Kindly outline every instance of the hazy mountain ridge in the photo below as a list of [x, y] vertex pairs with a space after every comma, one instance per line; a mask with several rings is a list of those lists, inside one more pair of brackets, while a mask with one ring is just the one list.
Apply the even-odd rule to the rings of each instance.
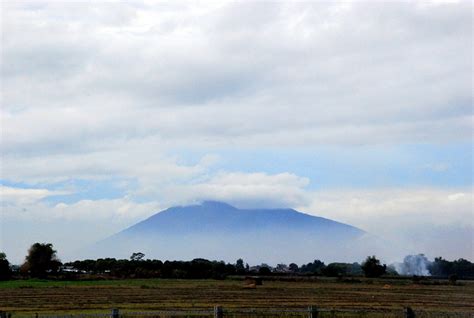
[[363, 231], [352, 226], [341, 223], [324, 218], [305, 214], [292, 209], [238, 209], [225, 203], [210, 201], [206, 201], [199, 205], [173, 207], [155, 214], [147, 219], [132, 226], [117, 234], [123, 235], [150, 233], [159, 234], [157, 233], [175, 234], [180, 231], [186, 231], [187, 234], [201, 232], [211, 231], [225, 232], [229, 231], [236, 232], [248, 232], [254, 230], [263, 230], [269, 228], [279, 227], [289, 230], [293, 228], [300, 230], [317, 230], [321, 231], [336, 230], [343, 230], [355, 234], [363, 234]]
[[281, 262], [295, 261], [306, 262], [316, 258], [340, 260], [360, 258], [366, 255], [369, 251], [359, 252], [361, 247], [367, 247], [366, 233], [356, 227], [324, 218], [302, 213], [292, 209], [239, 209], [225, 203], [210, 201], [197, 205], [172, 207], [158, 213], [98, 243], [94, 248], [97, 257], [128, 257], [132, 252], [141, 251], [150, 257], [162, 259], [189, 259], [201, 257], [211, 259], [233, 261], [240, 257], [253, 262]]

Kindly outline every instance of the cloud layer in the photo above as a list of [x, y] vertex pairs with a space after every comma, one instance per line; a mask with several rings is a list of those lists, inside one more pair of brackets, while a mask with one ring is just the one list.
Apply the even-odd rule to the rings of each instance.
[[[226, 149], [251, 156], [256, 151], [277, 149], [280, 155], [302, 149], [321, 153], [323, 147], [335, 147], [334, 158], [347, 165], [347, 179], [351, 179], [352, 150], [367, 147], [390, 149], [376, 158], [364, 157], [357, 164], [369, 171], [377, 161], [377, 177], [385, 181], [383, 173], [397, 175], [388, 162], [398, 161], [406, 171], [412, 171], [414, 163], [426, 171], [445, 175], [467, 174], [472, 154], [472, 5], [469, 1], [437, 2], [277, 2], [273, 3], [245, 2], [208, 3], [139, 1], [117, 2], [93, 2], [23, 1], [2, 3], [1, 77], [2, 81], [1, 142], [2, 225], [13, 237], [2, 234], [0, 248], [12, 250], [15, 230], [30, 239], [47, 239], [47, 231], [35, 230], [35, 224], [80, 221], [95, 229], [94, 222], [109, 222], [107, 234], [171, 205], [190, 203], [205, 199], [223, 200], [242, 207], [255, 206], [268, 207], [289, 206], [354, 224], [375, 233], [386, 227], [394, 239], [401, 229], [410, 229], [411, 233], [427, 228], [425, 236], [447, 238], [451, 247], [472, 234], [472, 222], [462, 223], [472, 215], [472, 183], [455, 186], [439, 176], [409, 187], [401, 174], [399, 184], [367, 189], [351, 188], [341, 181], [330, 189], [314, 189], [324, 181], [308, 176], [331, 176], [331, 170], [341, 168], [327, 163], [328, 171], [302, 171], [290, 163], [275, 168], [260, 161], [226, 169]], [[413, 146], [432, 145], [438, 152], [423, 159], [423, 153], [391, 153], [391, 148], [409, 144]], [[84, 188], [106, 183], [108, 195], [97, 190], [93, 195]], [[467, 152], [451, 154], [451, 145], [469, 145]], [[445, 255], [467, 255], [463, 249], [451, 253], [446, 246]], [[89, 239], [106, 234], [96, 228]], [[434, 237], [425, 248], [435, 251]]]
[[[359, 227], [372, 234], [384, 239], [391, 247], [376, 252], [387, 261], [396, 261], [411, 253], [424, 253], [430, 257], [442, 256], [446, 258], [454, 258], [463, 257], [472, 260], [474, 226], [473, 221], [473, 190], [469, 188], [446, 190], [427, 188], [406, 189], [402, 188], [359, 190], [336, 190], [314, 191], [306, 189], [307, 179], [289, 174], [268, 175], [260, 173], [222, 173], [208, 180], [181, 188], [174, 186], [164, 189], [165, 196], [161, 202], [154, 201], [143, 203], [134, 202], [128, 198], [95, 200], [84, 200], [71, 204], [60, 203], [53, 205], [45, 203], [40, 199], [53, 194], [47, 190], [20, 190], [6, 189], [7, 196], [2, 197], [3, 219], [7, 224], [18, 222], [34, 222], [40, 227], [45, 224], [84, 224], [69, 229], [67, 234], [73, 237], [81, 237], [84, 228], [102, 224], [99, 231], [91, 232], [88, 237], [78, 240], [71, 239], [57, 242], [65, 246], [63, 255], [70, 258], [74, 257], [70, 247], [78, 248], [106, 237], [127, 227], [171, 205], [195, 203], [204, 200], [216, 200], [228, 202], [239, 207], [294, 207], [303, 212], [332, 219]], [[3, 244], [15, 257], [31, 243], [27, 240], [19, 250], [8, 249], [19, 243], [13, 234], [15, 227], [4, 231]], [[36, 234], [44, 239], [51, 239], [51, 233]], [[26, 192], [30, 199], [25, 203]], [[20, 194], [22, 199], [18, 200]]]
[[343, 3], [275, 3], [268, 7], [258, 3], [231, 3], [205, 6], [123, 3], [110, 4], [21, 2], [4, 4], [2, 72], [4, 90], [2, 114], [4, 129], [2, 148], [8, 153], [31, 151], [86, 151], [118, 139], [140, 139], [151, 136], [165, 144], [169, 141], [202, 145], [221, 145], [231, 143], [244, 146], [389, 143], [404, 142], [445, 142], [469, 139], [472, 121], [471, 36], [470, 3], [429, 5], [406, 3], [377, 4]]

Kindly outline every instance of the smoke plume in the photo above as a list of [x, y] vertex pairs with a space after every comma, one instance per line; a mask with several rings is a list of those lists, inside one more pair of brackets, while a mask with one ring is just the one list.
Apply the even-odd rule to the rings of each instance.
[[424, 254], [419, 254], [417, 255], [409, 255], [405, 257], [403, 263], [396, 264], [396, 269], [399, 274], [409, 276], [417, 275], [418, 276], [432, 276], [429, 270], [429, 266], [431, 263]]

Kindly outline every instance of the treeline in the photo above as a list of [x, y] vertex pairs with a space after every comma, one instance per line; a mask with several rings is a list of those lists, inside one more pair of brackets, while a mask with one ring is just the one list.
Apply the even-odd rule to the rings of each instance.
[[[295, 263], [278, 265], [274, 267], [266, 264], [255, 266], [250, 266], [240, 259], [234, 264], [204, 259], [195, 259], [191, 261], [164, 261], [153, 259], [145, 259], [145, 254], [138, 252], [131, 255], [130, 259], [100, 258], [95, 260], [91, 259], [62, 263], [57, 257], [57, 253], [51, 244], [34, 243], [30, 248], [23, 264], [19, 267], [10, 266], [5, 254], [0, 252], [0, 280], [5, 280], [13, 278], [29, 278], [81, 279], [86, 278], [96, 279], [105, 278], [164, 278], [187, 279], [223, 279], [232, 275], [282, 275], [343, 277], [354, 276], [379, 277], [384, 276], [399, 276], [394, 266], [383, 265], [375, 256], [368, 256], [363, 263], [334, 263], [326, 264], [319, 260], [299, 266]], [[407, 276], [417, 276], [419, 265], [423, 265], [426, 274], [421, 274], [453, 279], [474, 278], [474, 263], [464, 259], [449, 261], [439, 257], [432, 262], [428, 261], [423, 254], [406, 256], [403, 265], [413, 271]]]
[[455, 275], [460, 278], [474, 278], [474, 263], [471, 262], [462, 258], [454, 261], [450, 261], [446, 260], [441, 257], [437, 257], [433, 262], [429, 264], [428, 268], [431, 274], [431, 275], [443, 277]]
[[89, 274], [122, 278], [164, 278], [187, 279], [203, 279], [208, 278], [219, 279], [223, 279], [228, 276], [237, 274], [235, 265], [219, 261], [211, 261], [204, 259], [195, 259], [191, 261], [170, 261], [152, 260], [148, 259], [144, 260], [132, 260], [109, 258], [104, 259], [76, 261], [64, 264], [64, 274], [71, 276], [78, 274]]
[[[227, 263], [220, 261], [212, 261], [205, 259], [195, 259], [191, 261], [166, 261], [146, 259], [137, 259], [132, 255], [131, 260], [110, 258], [91, 260], [80, 260], [63, 264], [63, 272], [70, 274], [68, 275], [81, 274], [103, 275], [121, 278], [162, 278], [195, 279], [211, 278], [216, 279], [223, 279], [231, 275], [291, 275], [330, 276], [334, 277], [341, 276], [360, 276], [377, 277], [387, 273], [387, 265], [381, 265], [375, 256], [369, 257], [361, 264], [332, 263], [327, 265], [317, 259], [312, 263], [300, 267], [293, 263], [288, 266], [284, 264], [278, 264], [275, 268], [265, 264], [250, 267], [241, 259], [237, 260], [235, 264]], [[395, 271], [388, 273], [396, 275]]]
[[[331, 263], [327, 265], [323, 262], [319, 260], [315, 260], [314, 262], [303, 265], [296, 271], [296, 273], [305, 274], [310, 274], [318, 276], [327, 276], [331, 277], [344, 276], [363, 276], [364, 272], [361, 264], [357, 263]], [[397, 272], [392, 270], [389, 268], [385, 268], [385, 271], [389, 274], [393, 275], [397, 275]]]

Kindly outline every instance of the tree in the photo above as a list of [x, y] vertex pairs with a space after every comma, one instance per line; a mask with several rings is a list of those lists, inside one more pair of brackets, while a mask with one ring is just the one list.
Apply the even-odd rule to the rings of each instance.
[[324, 270], [326, 266], [323, 261], [318, 260], [314, 260], [314, 262], [313, 263], [309, 263], [305, 265], [302, 265], [299, 271], [303, 273], [310, 273], [316, 275], [321, 275]]
[[133, 261], [139, 261], [143, 259], [145, 255], [144, 253], [139, 252], [135, 252], [130, 256], [130, 260]]
[[0, 280], [7, 280], [11, 278], [11, 274], [12, 274], [10, 265], [6, 257], [6, 254], [2, 252], [0, 252]]
[[381, 265], [379, 260], [374, 256], [368, 256], [364, 262], [362, 264], [362, 270], [363, 270], [366, 277], [379, 277], [384, 274], [386, 273], [386, 265]]
[[245, 269], [244, 262], [242, 258], [239, 258], [236, 262], [235, 267], [237, 274], [241, 274], [245, 273]]
[[299, 268], [297, 264], [295, 263], [290, 263], [289, 266], [289, 270], [294, 273], [298, 272]]
[[474, 278], [474, 264], [467, 260], [461, 258], [457, 260], [451, 261], [446, 260], [441, 257], [438, 257], [430, 264], [429, 269], [430, 273], [435, 276], [440, 276], [449, 277], [449, 275], [456, 274], [460, 278]]
[[60, 269], [61, 263], [56, 255], [56, 250], [53, 249], [53, 245], [50, 243], [34, 243], [30, 248], [26, 257], [25, 264], [22, 266], [27, 270], [31, 277], [41, 278], [45, 278], [50, 273], [55, 274]]
[[271, 275], [272, 271], [272, 267], [265, 263], [262, 263], [262, 264], [258, 266], [258, 274], [261, 275]]
[[325, 276], [334, 277], [340, 277], [345, 276], [349, 274], [348, 268], [348, 264], [346, 263], [330, 263], [321, 270], [321, 273], [325, 275]]
[[276, 269], [275, 267], [274, 271], [280, 273], [285, 273], [289, 271], [288, 265], [284, 264], [277, 264]]

